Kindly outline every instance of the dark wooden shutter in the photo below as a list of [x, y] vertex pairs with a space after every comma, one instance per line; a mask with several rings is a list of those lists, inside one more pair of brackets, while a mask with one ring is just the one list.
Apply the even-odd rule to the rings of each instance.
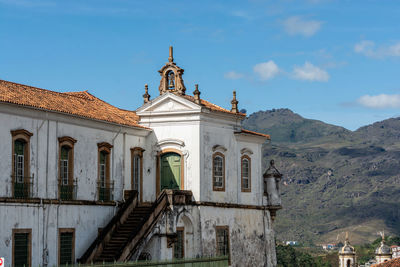
[[14, 236], [14, 255], [13, 259], [14, 267], [29, 267], [29, 233], [15, 233]]
[[64, 233], [60, 233], [60, 248], [59, 246], [60, 251], [59, 256], [60, 254], [60, 265], [71, 264], [73, 261], [72, 256], [73, 258], [73, 232], [62, 232]]
[[179, 259], [183, 259], [184, 257], [184, 228], [177, 228], [176, 232], [177, 234], [177, 239], [174, 245], [174, 258]]

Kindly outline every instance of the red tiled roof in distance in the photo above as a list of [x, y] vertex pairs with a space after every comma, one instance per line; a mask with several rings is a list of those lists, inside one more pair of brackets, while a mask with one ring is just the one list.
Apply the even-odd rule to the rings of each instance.
[[99, 99], [86, 91], [61, 93], [11, 82], [0, 80], [0, 102], [10, 103], [34, 108], [44, 110], [69, 114], [86, 118], [123, 125], [143, 128], [147, 129], [148, 128], [138, 125], [138, 117], [134, 111], [123, 110], [113, 106]]
[[[214, 111], [226, 113], [239, 116], [244, 118], [247, 115], [244, 113], [239, 113], [241, 112], [235, 113], [237, 112], [231, 112], [231, 111], [214, 104], [203, 99], [200, 99], [202, 105], [208, 108], [212, 111]], [[189, 95], [182, 95], [182, 97], [183, 97], [190, 101], [194, 102], [194, 97]]]
[[400, 258], [397, 258], [393, 259], [383, 263], [377, 264], [372, 265], [372, 267], [400, 267]]
[[255, 135], [257, 136], [261, 136], [266, 138], [270, 140], [270, 135], [256, 132], [244, 129], [242, 129], [241, 132], [247, 134]]

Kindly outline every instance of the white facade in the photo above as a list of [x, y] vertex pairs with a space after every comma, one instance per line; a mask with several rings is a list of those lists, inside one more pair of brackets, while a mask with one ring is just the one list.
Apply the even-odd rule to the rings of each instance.
[[[143, 149], [140, 195], [143, 203], [155, 202], [160, 189], [160, 179], [159, 160], [163, 153], [174, 152], [182, 157], [182, 183], [180, 189], [192, 191], [194, 204], [177, 207], [163, 215], [169, 222], [160, 221], [135, 256], [143, 252], [150, 254], [153, 259], [170, 259], [174, 257], [173, 247], [167, 245], [167, 234], [184, 226], [185, 246], [184, 253], [186, 258], [217, 255], [216, 228], [227, 227], [229, 234], [229, 253], [232, 266], [276, 266], [274, 234], [268, 200], [264, 195], [261, 160], [261, 146], [266, 140], [265, 136], [242, 131], [240, 123], [243, 118], [229, 112], [218, 112], [174, 93], [166, 92], [145, 104], [137, 110], [140, 125], [148, 128], [130, 126], [20, 105], [0, 102], [0, 185], [0, 213], [4, 219], [0, 221], [0, 257], [5, 257], [5, 266], [13, 266], [13, 233], [21, 230], [30, 230], [30, 266], [51, 266], [59, 264], [59, 229], [74, 229], [74, 260], [80, 258], [96, 237], [100, 228], [104, 227], [118, 211], [118, 202], [123, 201], [124, 190], [132, 190], [132, 168], [131, 148]], [[29, 174], [33, 183], [30, 197], [18, 200], [13, 194], [13, 139], [11, 131], [24, 130], [31, 133], [29, 144]], [[69, 201], [60, 201], [59, 188], [60, 164], [60, 137], [70, 137], [76, 140], [73, 149], [73, 178], [76, 183], [76, 197]], [[99, 142], [110, 144], [109, 162], [110, 180], [113, 184], [112, 197], [109, 201], [99, 201]], [[217, 152], [224, 156], [224, 190], [213, 190], [213, 155]], [[250, 190], [242, 190], [241, 160], [244, 155], [250, 159]], [[278, 190], [274, 187], [268, 190]]]

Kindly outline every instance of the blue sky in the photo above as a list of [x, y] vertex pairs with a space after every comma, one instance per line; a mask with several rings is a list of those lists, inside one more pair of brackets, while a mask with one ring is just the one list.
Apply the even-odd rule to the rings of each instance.
[[277, 108], [289, 108], [303, 116], [342, 126], [353, 130], [369, 123], [400, 115], [400, 2], [387, 0], [353, 0], [349, 1], [319, 0], [179, 1], [77, 0], [0, 0], [0, 79], [12, 81], [58, 91], [86, 90], [106, 101], [121, 108], [134, 110], [142, 104], [145, 83], [149, 84], [150, 93], [153, 98], [157, 96], [160, 77], [157, 71], [167, 62], [169, 45], [173, 45], [175, 62], [185, 70], [184, 79], [187, 90], [190, 94], [194, 91], [194, 84], [199, 83], [201, 97], [229, 109], [232, 91], [236, 89], [240, 108], [245, 108], [249, 114], [256, 111]]

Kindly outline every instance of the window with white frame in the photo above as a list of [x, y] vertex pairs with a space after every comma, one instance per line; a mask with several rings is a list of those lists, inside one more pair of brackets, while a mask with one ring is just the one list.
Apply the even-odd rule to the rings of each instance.
[[224, 191], [225, 189], [225, 158], [223, 154], [219, 152], [215, 152], [213, 156], [213, 165], [212, 169], [213, 183], [213, 190], [216, 191]]
[[62, 185], [68, 185], [69, 183], [69, 161], [70, 147], [66, 146], [62, 146], [61, 148], [60, 163], [60, 173]]
[[251, 190], [251, 160], [249, 156], [245, 155], [241, 157], [241, 184], [242, 192], [250, 192]]

